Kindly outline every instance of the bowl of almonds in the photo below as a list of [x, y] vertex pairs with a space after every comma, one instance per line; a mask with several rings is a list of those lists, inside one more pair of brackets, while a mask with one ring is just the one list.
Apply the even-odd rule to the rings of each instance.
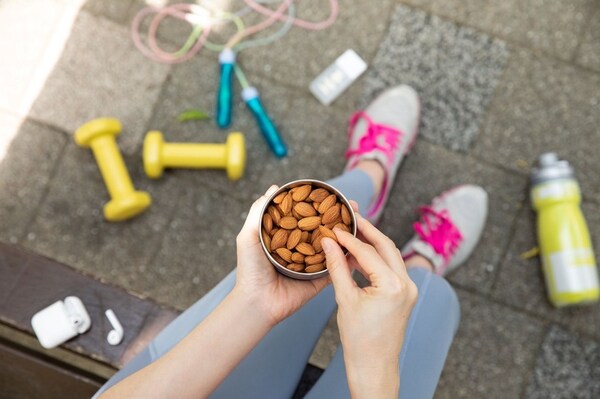
[[319, 278], [328, 274], [326, 260], [320, 241], [324, 236], [337, 241], [333, 228], [337, 228], [348, 232], [356, 236], [356, 219], [349, 202], [341, 192], [327, 183], [316, 180], [304, 179], [285, 184], [269, 197], [262, 211], [259, 231], [260, 241], [267, 257], [279, 272], [294, 279], [309, 280]]

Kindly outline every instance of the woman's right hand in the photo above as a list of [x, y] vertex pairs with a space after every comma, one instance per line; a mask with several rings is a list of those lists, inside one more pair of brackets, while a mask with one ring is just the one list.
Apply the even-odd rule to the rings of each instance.
[[[417, 297], [417, 288], [408, 275], [400, 252], [392, 241], [369, 222], [357, 214], [358, 229], [364, 239], [364, 242], [341, 230], [334, 230], [339, 243], [349, 251], [350, 255], [347, 259], [339, 245], [331, 238], [323, 238], [321, 242], [326, 255], [329, 274], [334, 287], [336, 300], [339, 308], [337, 318], [342, 343], [349, 386], [353, 398], [374, 397], [380, 398], [389, 397], [397, 398], [399, 386], [399, 356], [402, 348], [406, 326]], [[370, 286], [363, 288], [358, 287], [351, 275], [351, 267], [357, 268], [370, 282]]]

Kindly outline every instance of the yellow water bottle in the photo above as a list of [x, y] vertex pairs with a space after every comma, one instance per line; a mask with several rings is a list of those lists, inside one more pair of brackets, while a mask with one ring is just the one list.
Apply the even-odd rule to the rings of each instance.
[[538, 166], [533, 169], [531, 176], [532, 187], [531, 192], [533, 206], [538, 213], [537, 231], [543, 268], [549, 299], [554, 306], [560, 307], [598, 301], [600, 293], [597, 267], [588, 229], [580, 207], [581, 198], [579, 185], [575, 178], [573, 169], [567, 161], [559, 159], [555, 153], [545, 153], [540, 156]]

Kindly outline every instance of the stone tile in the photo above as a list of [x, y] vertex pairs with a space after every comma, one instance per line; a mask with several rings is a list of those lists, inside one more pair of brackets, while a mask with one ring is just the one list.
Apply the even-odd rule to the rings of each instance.
[[182, 309], [187, 308], [210, 290], [236, 266], [236, 237], [244, 222], [251, 204], [242, 202], [214, 190], [210, 190], [189, 188], [179, 202], [176, 214], [163, 234], [164, 238], [157, 255], [151, 264], [138, 274], [141, 291], [157, 300]]
[[[253, 199], [265, 192], [268, 187], [257, 183], [266, 168], [276, 168], [279, 162], [270, 151], [252, 115], [240, 97], [240, 89], [236, 84], [235, 91], [236, 98], [233, 113], [232, 125], [227, 130], [220, 130], [214, 123], [216, 94], [218, 85], [216, 78], [218, 64], [202, 57], [197, 57], [188, 62], [174, 67], [172, 75], [163, 88], [149, 127], [163, 132], [167, 141], [176, 142], [225, 143], [228, 132], [240, 131], [245, 134], [247, 149], [246, 171], [241, 180], [234, 182], [228, 180], [223, 170], [171, 170], [164, 178], [175, 175], [186, 177], [182, 180], [192, 185], [211, 187], [236, 196], [241, 199]], [[261, 100], [286, 140], [296, 134], [288, 125], [285, 115], [288, 109], [292, 93], [287, 89], [266, 82], [262, 79], [253, 81], [261, 93]], [[183, 122], [177, 122], [177, 115], [191, 108], [199, 108], [211, 115], [211, 120]]]
[[307, 95], [296, 95], [292, 101], [290, 110], [285, 118], [285, 124], [282, 124], [287, 132], [286, 139], [289, 150], [289, 156], [279, 161], [267, 165], [259, 185], [261, 187], [267, 187], [273, 184], [281, 185], [294, 180], [305, 178], [324, 180], [335, 177], [342, 172], [345, 164], [344, 153], [347, 144], [346, 123], [347, 114], [334, 108], [324, 107], [314, 102], [312, 98]]
[[333, 313], [333, 314], [321, 336], [309, 360], [309, 363], [318, 367], [325, 369], [331, 360], [333, 358], [338, 347], [341, 343], [337, 323], [337, 311]]
[[388, 34], [383, 42], [367, 76], [363, 105], [384, 89], [400, 84], [409, 84], [419, 92], [422, 104], [421, 134], [430, 140], [453, 149], [467, 150], [479, 131], [479, 125], [509, 55], [509, 50], [504, 42], [475, 31], [407, 7], [399, 6], [395, 10]]
[[[15, 243], [22, 238], [28, 225], [32, 221], [43, 198], [56, 168], [57, 162], [62, 155], [67, 139], [66, 134], [27, 120], [23, 124], [12, 127], [17, 130], [10, 146], [0, 158], [0, 221], [0, 240]], [[10, 131], [3, 130], [3, 134], [11, 134]]]
[[[325, 30], [315, 32], [293, 27], [287, 35], [277, 42], [254, 50], [243, 51], [240, 55], [240, 62], [249, 72], [257, 72], [272, 79], [301, 88], [303, 93], [309, 93], [308, 88], [309, 83], [347, 49], [352, 48], [369, 63], [372, 59], [385, 33], [388, 23], [388, 16], [393, 2], [389, 0], [379, 0], [376, 6], [369, 2], [358, 0], [346, 0], [340, 4], [339, 16], [335, 23]], [[310, 21], [320, 21], [326, 19], [330, 12], [327, 4], [316, 0], [297, 2], [297, 16]]]
[[[600, 338], [600, 305], [555, 309], [548, 300], [543, 272], [539, 256], [526, 260], [522, 259], [520, 254], [537, 246], [536, 217], [533, 210], [528, 206], [519, 215], [518, 221], [506, 255], [500, 267], [497, 280], [492, 291], [493, 298], [509, 305], [526, 310], [530, 313], [561, 324], [572, 330]], [[600, 246], [600, 206], [592, 203], [584, 203], [582, 207], [589, 228], [596, 254], [597, 263], [600, 264], [597, 250]]]
[[576, 61], [577, 63], [586, 67], [600, 71], [600, 9], [597, 9], [590, 19], [589, 25], [587, 27], [576, 53]]
[[537, 351], [544, 335], [544, 325], [536, 320], [493, 303], [481, 297], [458, 290], [461, 306], [461, 321], [458, 332], [452, 344], [435, 396], [438, 399], [450, 398], [454, 399], [465, 398], [516, 398], [520, 397], [527, 383]]
[[545, 337], [538, 356], [534, 373], [525, 393], [526, 399], [596, 398], [600, 396], [600, 343], [573, 335], [554, 325]]
[[479, 29], [497, 37], [516, 43], [544, 51], [564, 60], [571, 60], [579, 40], [579, 36], [587, 15], [594, 9], [594, 0], [576, 0], [567, 2], [559, 0], [543, 0], [531, 1], [509, 0], [502, 1], [486, 0], [400, 0], [400, 1], [423, 9], [434, 14], [452, 19], [459, 23]]
[[129, 22], [128, 19], [134, 0], [87, 0], [82, 9], [83, 10], [92, 14], [109, 19], [117, 23], [124, 24]]
[[451, 281], [465, 287], [484, 292], [489, 291], [496, 275], [496, 271], [507, 247], [515, 218], [526, 195], [525, 187], [527, 183], [525, 178], [481, 163], [472, 158], [461, 155], [422, 140], [417, 140], [416, 145], [402, 167], [394, 186], [380, 225], [381, 230], [394, 240], [400, 248], [414, 233], [411, 224], [418, 219], [417, 208], [421, 205], [430, 204], [432, 199], [444, 191], [461, 184], [476, 184], [481, 186], [489, 193], [489, 213], [482, 239], [472, 255], [465, 264], [449, 275]]
[[110, 116], [119, 118], [123, 124], [125, 133], [121, 140], [121, 148], [130, 155], [138, 148], [160, 90], [169, 70], [168, 66], [158, 64], [147, 59], [134, 47], [129, 37], [128, 29], [105, 19], [96, 17], [82, 10], [74, 24], [71, 36], [59, 61], [34, 105], [30, 114], [34, 118], [73, 132], [82, 124], [91, 119], [103, 116]]
[[154, 257], [181, 195], [173, 180], [150, 182], [144, 175], [139, 157], [126, 157], [125, 161], [135, 188], [149, 192], [153, 201], [153, 205], [140, 215], [126, 222], [112, 223], [106, 222], [103, 217], [103, 206], [110, 199], [91, 151], [79, 147], [70, 140], [46, 197], [22, 244], [41, 254], [57, 260], [84, 272], [131, 290], [139, 292], [138, 280]]
[[600, 76], [554, 60], [535, 56], [525, 50], [520, 50], [515, 53], [499, 86], [474, 150], [477, 156], [499, 165], [522, 171], [518, 164], [531, 165], [542, 152], [554, 151], [572, 163], [580, 180], [584, 197], [600, 199], [600, 175], [596, 172], [600, 167], [600, 162], [595, 150], [600, 147], [600, 135], [597, 130], [600, 125], [600, 115], [597, 111], [600, 103]]

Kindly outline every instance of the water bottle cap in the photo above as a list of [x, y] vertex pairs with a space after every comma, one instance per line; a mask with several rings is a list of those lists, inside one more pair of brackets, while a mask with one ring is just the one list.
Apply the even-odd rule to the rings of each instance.
[[536, 184], [552, 180], [570, 178], [574, 178], [574, 170], [567, 160], [560, 160], [557, 154], [553, 152], [541, 154], [538, 160], [538, 166], [533, 168], [530, 176], [532, 184]]

